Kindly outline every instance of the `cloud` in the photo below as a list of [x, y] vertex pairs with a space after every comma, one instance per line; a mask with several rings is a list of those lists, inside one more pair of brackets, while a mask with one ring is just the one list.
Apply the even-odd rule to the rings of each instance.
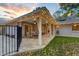
[[[7, 17], [14, 18], [19, 16], [30, 12], [35, 8], [36, 8], [37, 4], [31, 3], [0, 3], [0, 11], [7, 13], [2, 16]], [[1, 15], [1, 14], [0, 13], [0, 15]]]

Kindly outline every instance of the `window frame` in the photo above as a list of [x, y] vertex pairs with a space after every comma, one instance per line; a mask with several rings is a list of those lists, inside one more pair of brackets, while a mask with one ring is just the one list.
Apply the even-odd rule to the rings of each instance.
[[[75, 23], [73, 24], [72, 25], [72, 31], [79, 31], [79, 23]], [[73, 25], [77, 24], [76, 25], [76, 26]]]

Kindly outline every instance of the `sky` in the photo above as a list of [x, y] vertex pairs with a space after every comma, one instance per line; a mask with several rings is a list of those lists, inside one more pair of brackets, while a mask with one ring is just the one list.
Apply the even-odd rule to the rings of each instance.
[[59, 8], [59, 4], [53, 3], [0, 3], [0, 18], [2, 18], [11, 19], [16, 18], [23, 15], [33, 11], [35, 8], [40, 7], [45, 7], [43, 6], [47, 7], [47, 8], [50, 12], [52, 14], [58, 10]]
[[47, 8], [50, 12], [52, 14], [57, 11], [60, 7], [59, 8], [59, 4], [55, 3], [43, 3], [45, 4], [42, 3], [37, 5], [39, 6], [37, 7], [41, 6], [40, 7], [44, 6], [47, 7]]

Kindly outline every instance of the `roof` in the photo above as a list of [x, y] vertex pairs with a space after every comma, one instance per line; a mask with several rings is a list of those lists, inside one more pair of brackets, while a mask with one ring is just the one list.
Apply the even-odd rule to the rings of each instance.
[[52, 16], [49, 11], [46, 7], [38, 7], [40, 8], [36, 8], [36, 10], [34, 10], [31, 12], [27, 14], [26, 14], [14, 19], [7, 23], [8, 24], [9, 24], [22, 21], [29, 19], [30, 22], [31, 20], [30, 19], [34, 20], [32, 19], [37, 18], [41, 17], [44, 21], [45, 20], [47, 19], [51, 22], [54, 22], [55, 24], [56, 21]]
[[75, 23], [79, 23], [79, 17], [78, 17], [74, 15], [67, 17], [65, 21], [59, 21], [61, 25], [62, 24], [68, 24]]

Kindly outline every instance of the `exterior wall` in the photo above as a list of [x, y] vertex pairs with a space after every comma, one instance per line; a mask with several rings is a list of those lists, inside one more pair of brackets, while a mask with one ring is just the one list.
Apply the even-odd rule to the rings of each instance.
[[62, 25], [62, 26], [59, 30], [59, 36], [68, 36], [75, 37], [79, 37], [79, 31], [72, 31], [72, 25], [70, 24], [68, 25]]

